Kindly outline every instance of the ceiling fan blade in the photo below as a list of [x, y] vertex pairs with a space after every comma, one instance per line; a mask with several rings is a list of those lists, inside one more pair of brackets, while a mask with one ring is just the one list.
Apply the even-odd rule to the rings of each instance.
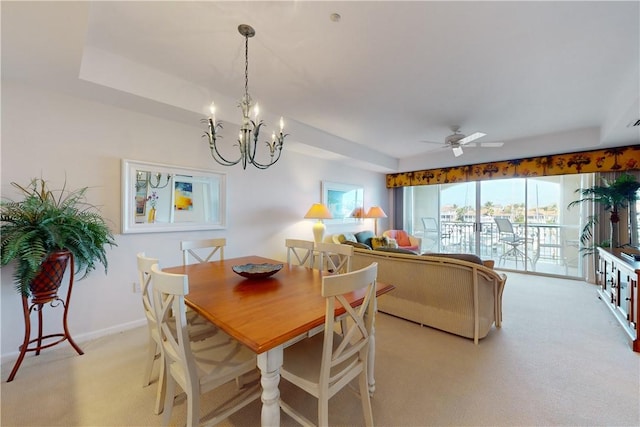
[[452, 148], [454, 156], [457, 157], [461, 156], [463, 153], [463, 151], [461, 147], [459, 146], [453, 146]]
[[502, 142], [487, 142], [483, 143], [474, 142], [463, 145], [467, 148], [493, 148], [502, 147], [504, 143]]
[[466, 144], [482, 137], [486, 135], [485, 133], [480, 132], [477, 132], [465, 137], [458, 141], [458, 143], [462, 144]]

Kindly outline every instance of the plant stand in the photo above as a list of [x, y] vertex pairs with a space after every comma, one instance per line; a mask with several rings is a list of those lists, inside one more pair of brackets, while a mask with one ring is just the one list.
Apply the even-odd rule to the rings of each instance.
[[[35, 352], [38, 356], [42, 349], [49, 348], [67, 340], [80, 356], [85, 354], [73, 340], [68, 330], [67, 319], [70, 298], [72, 292], [74, 272], [74, 262], [73, 257], [70, 253], [70, 264], [69, 285], [66, 297], [64, 301], [57, 295], [57, 291], [40, 294], [33, 293], [30, 306], [27, 296], [22, 296], [22, 301], [25, 325], [25, 335], [23, 343], [19, 348], [20, 354], [11, 372], [7, 382], [11, 382], [14, 378], [27, 352]], [[47, 304], [53, 308], [62, 305], [64, 310], [63, 317], [63, 332], [55, 334], [42, 335], [43, 327], [43, 308]], [[30, 339], [31, 333], [31, 312], [35, 310], [38, 314], [38, 334], [36, 339]], [[57, 339], [56, 341], [45, 343], [47, 340]], [[66, 260], [63, 266], [66, 267]]]

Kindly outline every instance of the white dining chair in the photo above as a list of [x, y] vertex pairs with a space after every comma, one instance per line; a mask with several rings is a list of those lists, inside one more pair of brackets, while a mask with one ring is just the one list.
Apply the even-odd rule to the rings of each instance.
[[354, 251], [354, 247], [349, 245], [323, 242], [323, 243], [315, 243], [315, 249], [319, 256], [319, 264], [322, 271], [334, 274], [350, 272], [351, 268], [351, 261]]
[[[296, 343], [285, 349], [281, 377], [318, 399], [318, 426], [329, 426], [328, 400], [354, 379], [358, 377], [359, 391], [365, 426], [373, 426], [373, 418], [368, 385], [367, 367], [375, 310], [377, 263], [373, 263], [362, 269], [348, 273], [323, 276], [321, 293], [326, 300], [324, 332]], [[344, 307], [350, 320], [350, 327], [341, 335], [335, 332], [338, 321], [335, 316], [335, 312], [340, 306]], [[313, 425], [313, 423], [281, 399], [281, 409], [302, 425]], [[359, 306], [353, 309], [344, 295], [360, 291], [364, 302]]]
[[287, 262], [289, 266], [296, 265], [311, 267], [314, 265], [314, 248], [315, 242], [311, 241], [294, 239], [285, 239], [285, 245], [287, 248]]
[[226, 245], [226, 238], [211, 238], [213, 239], [190, 240], [185, 240], [180, 242], [180, 246], [183, 253], [183, 265], [191, 264], [190, 257], [193, 257], [198, 262], [203, 263], [211, 261], [215, 254], [218, 253], [220, 260], [224, 260], [224, 248]]
[[164, 362], [161, 352], [156, 317], [153, 309], [151, 289], [151, 266], [158, 264], [158, 259], [147, 257], [143, 252], [137, 254], [137, 265], [140, 285], [142, 296], [143, 307], [148, 327], [148, 348], [144, 371], [143, 372], [143, 386], [145, 387], [151, 384], [151, 378], [155, 361], [159, 360], [159, 367], [158, 388], [154, 410], [155, 415], [161, 413], [163, 409], [164, 371]]
[[[137, 265], [144, 312], [147, 320], [148, 332], [148, 348], [143, 375], [143, 387], [149, 386], [152, 381], [152, 375], [155, 362], [158, 361], [158, 383], [156, 397], [156, 401], [154, 407], [154, 413], [159, 414], [163, 411], [164, 397], [166, 385], [165, 382], [165, 373], [164, 358], [161, 346], [157, 320], [153, 305], [151, 267], [158, 264], [158, 259], [154, 258], [146, 257], [144, 252], [137, 253]], [[196, 314], [196, 312], [188, 311], [187, 321], [189, 325], [189, 335], [191, 340], [198, 340], [203, 339], [215, 333], [217, 328], [210, 322]]]
[[[157, 264], [152, 266], [154, 308], [158, 324], [158, 329], [163, 349], [167, 373], [166, 378], [167, 387], [164, 408], [164, 425], [169, 425], [175, 397], [176, 383], [186, 395], [187, 419], [187, 426], [198, 426], [200, 422], [200, 396], [217, 388], [245, 374], [256, 373], [256, 354], [240, 343], [220, 330], [203, 340], [194, 341], [190, 340], [186, 318], [186, 307], [184, 298], [189, 292], [188, 276], [162, 272]], [[224, 403], [207, 417], [207, 424], [217, 424], [260, 397], [261, 393], [258, 381], [253, 387], [243, 386], [233, 397], [225, 396]]]

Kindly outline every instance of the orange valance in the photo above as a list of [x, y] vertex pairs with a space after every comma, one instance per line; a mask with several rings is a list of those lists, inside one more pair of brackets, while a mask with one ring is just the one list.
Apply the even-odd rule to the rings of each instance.
[[640, 145], [634, 145], [623, 147], [614, 147], [605, 149], [582, 152], [535, 157], [520, 159], [416, 171], [391, 174], [386, 174], [386, 184], [387, 188], [410, 186], [440, 184], [460, 182], [472, 182], [485, 180], [524, 177], [562, 175], [582, 173], [626, 171], [640, 169]]

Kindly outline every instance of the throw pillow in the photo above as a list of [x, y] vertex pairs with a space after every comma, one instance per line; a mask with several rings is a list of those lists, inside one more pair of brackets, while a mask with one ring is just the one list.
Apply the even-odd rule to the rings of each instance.
[[369, 230], [365, 231], [363, 231], [356, 233], [355, 232], [355, 237], [358, 242], [361, 243], [368, 244], [366, 245], [371, 246], [371, 238], [375, 237], [374, 232]]
[[403, 230], [398, 230], [396, 231], [396, 235], [395, 237], [399, 247], [406, 246], [411, 246], [411, 242], [409, 238], [409, 236], [407, 232]]
[[388, 243], [387, 247], [392, 248], [398, 248], [398, 244], [396, 240], [392, 238], [388, 238]]
[[366, 244], [357, 242], [350, 241], [346, 241], [341, 244], [344, 244], [349, 245], [355, 247], [353, 248], [358, 248], [362, 249], [371, 250], [372, 248]]
[[352, 233], [343, 233], [338, 236], [338, 239], [340, 243], [344, 243], [347, 241], [353, 242], [357, 242], [357, 240], [354, 234]]
[[388, 238], [385, 236], [381, 236], [377, 237], [373, 237], [371, 240], [371, 246], [374, 250], [383, 247], [388, 247], [389, 243]]

